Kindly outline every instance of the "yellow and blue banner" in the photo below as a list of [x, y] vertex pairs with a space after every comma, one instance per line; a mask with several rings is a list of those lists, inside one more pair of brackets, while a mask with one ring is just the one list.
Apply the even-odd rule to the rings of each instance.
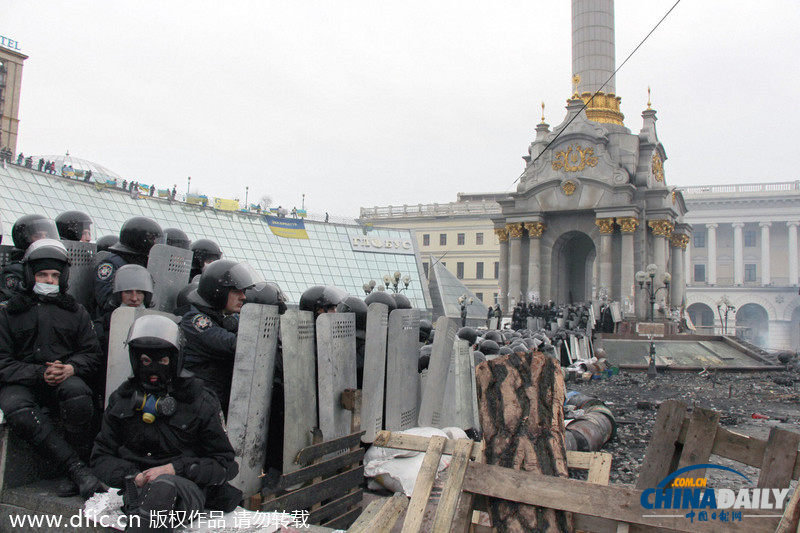
[[238, 200], [234, 200], [214, 197], [214, 209], [226, 211], [239, 211], [240, 207]]
[[299, 239], [309, 239], [303, 220], [294, 218], [282, 218], [266, 215], [262, 218], [264, 218], [273, 234], [280, 237]]

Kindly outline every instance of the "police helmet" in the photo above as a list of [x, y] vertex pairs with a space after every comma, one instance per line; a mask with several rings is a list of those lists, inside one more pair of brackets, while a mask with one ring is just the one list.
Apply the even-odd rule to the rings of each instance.
[[474, 350], [473, 353], [474, 362], [475, 366], [485, 361], [486, 361], [486, 357], [483, 352], [482, 352], [478, 350]]
[[92, 232], [93, 222], [89, 215], [80, 211], [73, 210], [61, 213], [56, 217], [55, 222], [60, 238], [64, 240], [91, 242], [94, 236]]
[[137, 375], [141, 364], [141, 354], [149, 355], [152, 360], [156, 361], [166, 356], [170, 356], [170, 374], [173, 379], [181, 374], [183, 367], [183, 356], [182, 351], [183, 337], [179, 327], [173, 320], [163, 315], [152, 314], [137, 318], [130, 327], [126, 342], [129, 352], [130, 362], [134, 375]]
[[365, 302], [368, 306], [372, 303], [382, 303], [388, 306], [390, 313], [397, 308], [397, 301], [385, 291], [373, 291], [365, 297]]
[[191, 241], [185, 232], [178, 228], [168, 228], [163, 231], [166, 237], [166, 244], [172, 246], [184, 249], [190, 249]]
[[305, 311], [311, 311], [316, 314], [319, 310], [324, 311], [334, 308], [348, 296], [347, 292], [334, 286], [327, 286], [317, 285], [306, 289], [301, 296], [299, 303], [299, 309]]
[[254, 286], [256, 281], [250, 268], [232, 260], [220, 260], [212, 263], [206, 267], [201, 275], [196, 291], [189, 294], [188, 299], [190, 303], [197, 304], [215, 309], [224, 309], [227, 305], [230, 289], [245, 290]]
[[37, 240], [28, 247], [23, 257], [22, 261], [24, 268], [24, 285], [28, 290], [32, 290], [35, 284], [35, 273], [41, 270], [53, 269], [58, 270], [61, 274], [59, 280], [59, 287], [62, 294], [66, 293], [68, 288], [69, 268], [70, 263], [67, 251], [64, 245], [57, 239], [46, 238]]
[[114, 305], [119, 306], [121, 302], [121, 293], [125, 291], [137, 290], [144, 293], [144, 303], [145, 307], [150, 307], [154, 290], [154, 281], [152, 276], [148, 270], [143, 266], [132, 264], [127, 264], [119, 268], [115, 274], [113, 291], [114, 293]]
[[432, 345], [426, 345], [419, 348], [418, 371], [420, 373], [429, 367], [430, 360], [432, 352]]
[[507, 346], [501, 346], [498, 352], [498, 355], [502, 356], [503, 355], [508, 355], [514, 353], [512, 349]]
[[461, 327], [457, 332], [457, 337], [461, 339], [466, 340], [471, 345], [475, 344], [478, 335], [474, 328], [468, 327]]
[[206, 238], [201, 238], [191, 243], [190, 249], [193, 253], [192, 270], [200, 272], [208, 261], [215, 261], [222, 258], [222, 251], [218, 244], [211, 240]]
[[125, 221], [120, 229], [119, 242], [109, 247], [109, 250], [113, 251], [145, 256], [149, 255], [150, 250], [155, 244], [164, 242], [164, 234], [160, 225], [155, 221], [147, 217], [137, 216]]
[[419, 324], [419, 341], [423, 343], [429, 340], [429, 336], [432, 329], [432, 325], [430, 321], [426, 319], [420, 319]]
[[54, 221], [40, 214], [32, 214], [30, 215], [24, 215], [16, 220], [12, 228], [12, 240], [16, 248], [20, 250], [26, 250], [35, 241], [46, 238], [59, 240], [58, 230]]
[[503, 342], [502, 335], [496, 330], [488, 330], [483, 336], [485, 340], [490, 340], [494, 341], [499, 344], [499, 343]]
[[499, 344], [492, 340], [485, 340], [481, 342], [479, 347], [481, 352], [485, 354], [486, 356], [499, 354], [500, 348]]
[[408, 297], [401, 293], [393, 293], [390, 295], [394, 298], [397, 305], [397, 309], [411, 309], [412, 307], [411, 303]]
[[99, 237], [96, 242], [97, 252], [108, 251], [110, 247], [119, 242], [118, 236], [114, 235], [104, 235], [106, 236]]
[[279, 314], [283, 314], [287, 309], [286, 300], [286, 296], [277, 284], [269, 282], [262, 281], [249, 288], [245, 292], [247, 303], [252, 303], [277, 306], [279, 310]]
[[349, 312], [355, 314], [356, 329], [362, 331], [366, 331], [368, 306], [360, 297], [349, 295], [336, 306], [337, 313], [345, 313]]

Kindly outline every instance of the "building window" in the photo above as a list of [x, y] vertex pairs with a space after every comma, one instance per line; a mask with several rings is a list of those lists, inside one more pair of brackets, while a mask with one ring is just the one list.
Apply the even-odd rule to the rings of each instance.
[[693, 234], [693, 244], [694, 248], [704, 248], [706, 245], [706, 231], [698, 231]]
[[706, 282], [705, 268], [706, 264], [694, 264], [694, 282]]
[[477, 234], [476, 232], [476, 240], [475, 244], [478, 245], [483, 245], [484, 243], [484, 235], [482, 232], [478, 232]]
[[494, 279], [499, 279], [499, 262], [494, 262]]
[[429, 263], [427, 262], [422, 262], [424, 273], [427, 279], [428, 276], [429, 278]]
[[484, 275], [484, 263], [482, 262], [477, 262], [476, 265], [476, 279], [483, 279]]
[[440, 245], [444, 246], [445, 245], [447, 244], [447, 234], [440, 234]]
[[496, 293], [493, 293], [493, 300], [494, 304], [498, 304], [499, 302], [498, 297], [498, 293], [494, 292]]
[[483, 301], [483, 293], [481, 292], [476, 292], [475, 294], [476, 298], [480, 301]]
[[457, 245], [465, 245], [465, 234], [463, 233], [458, 233], [457, 236]]
[[456, 270], [457, 270], [456, 275], [458, 279], [463, 279], [464, 277], [464, 263], [462, 262], [457, 262], [457, 265]]
[[751, 230], [745, 230], [744, 233], [744, 247], [756, 247], [756, 232]]
[[744, 281], [751, 282], [756, 281], [756, 264], [745, 264], [744, 275]]
[[423, 246], [429, 246], [430, 244], [430, 234], [423, 234]]

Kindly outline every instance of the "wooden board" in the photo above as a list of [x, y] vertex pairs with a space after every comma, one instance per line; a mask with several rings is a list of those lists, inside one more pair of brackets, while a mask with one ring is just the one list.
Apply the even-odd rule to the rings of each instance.
[[686, 410], [686, 405], [677, 400], [668, 400], [662, 403], [658, 411], [651, 439], [644, 458], [636, 484], [636, 488], [643, 489], [654, 487], [669, 473], [676, 451], [675, 444], [678, 440], [682, 427]]
[[348, 528], [348, 533], [389, 533], [398, 519], [409, 505], [408, 499], [403, 493], [396, 493], [390, 498], [383, 498], [372, 501], [353, 524]]
[[782, 488], [789, 487], [792, 477], [792, 471], [798, 454], [797, 450], [800, 443], [800, 434], [772, 427], [770, 431], [765, 452], [763, 458], [757, 486], [763, 488]]
[[[721, 413], [709, 409], [695, 408], [691, 414], [688, 428], [681, 455], [677, 467], [679, 469], [696, 464], [708, 464]], [[697, 478], [705, 476], [705, 469], [697, 469], [685, 473], [678, 477], [687, 478]]]
[[448, 439], [440, 436], [434, 436], [427, 439], [429, 443], [418, 474], [415, 483], [402, 531], [406, 533], [416, 533], [420, 528], [431, 490], [435, 481], [442, 452]]

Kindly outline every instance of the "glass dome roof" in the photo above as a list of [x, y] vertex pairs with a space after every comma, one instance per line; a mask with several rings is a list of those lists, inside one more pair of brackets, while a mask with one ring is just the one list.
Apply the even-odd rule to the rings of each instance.
[[107, 180], [116, 180], [121, 183], [124, 178], [115, 172], [99, 164], [83, 159], [68, 155], [38, 155], [32, 156], [34, 164], [41, 158], [47, 161], [54, 161], [56, 172], [59, 172], [63, 166], [70, 166], [77, 171], [91, 171], [93, 176], [104, 178]]

